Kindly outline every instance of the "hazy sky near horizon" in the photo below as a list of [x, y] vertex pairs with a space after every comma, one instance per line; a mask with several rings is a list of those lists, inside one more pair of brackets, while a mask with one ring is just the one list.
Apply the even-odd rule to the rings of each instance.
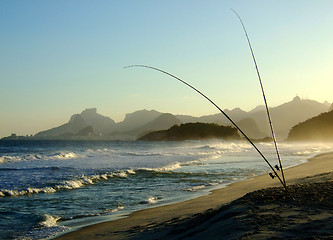
[[308, 1], [304, 0], [255, 0], [251, 1], [157, 0], [98, 0], [94, 1], [84, 0], [33, 0], [29, 1], [1, 0], [0, 5], [0, 102], [0, 137], [15, 133], [20, 135], [33, 134], [67, 122], [72, 114], [81, 112], [87, 108], [96, 107], [99, 113], [118, 121], [123, 120], [125, 114], [142, 109], [153, 109], [164, 112], [197, 116], [217, 113], [216, 109], [194, 91], [171, 78], [151, 70], [139, 68], [123, 69], [126, 65], [139, 64], [151, 65], [167, 71], [192, 84], [206, 94], [223, 109], [239, 107], [245, 110], [250, 110], [263, 102], [255, 69], [242, 27], [236, 16], [230, 9], [235, 9], [243, 19], [253, 46], [261, 74], [269, 105], [273, 107], [293, 99], [296, 95], [322, 102], [327, 101], [332, 103], [333, 75], [333, 0]]

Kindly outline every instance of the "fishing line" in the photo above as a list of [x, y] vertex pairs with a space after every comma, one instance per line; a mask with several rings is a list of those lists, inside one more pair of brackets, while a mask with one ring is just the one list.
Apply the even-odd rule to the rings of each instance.
[[281, 160], [277, 144], [277, 142], [271, 119], [269, 110], [265, 94], [261, 78], [257, 64], [252, 46], [247, 32], [244, 24], [242, 20], [238, 14], [234, 9], [231, 9], [237, 16], [241, 23], [245, 34], [247, 39], [248, 44], [252, 55], [252, 58], [254, 62], [257, 74], [259, 80], [262, 93], [265, 105], [269, 123], [272, 136], [276, 152], [279, 163], [283, 181], [286, 186], [286, 184], [285, 178], [284, 174]]
[[282, 185], [288, 193], [287, 187], [286, 186], [273, 167], [270, 163], [262, 153], [253, 142], [239, 127], [222, 109], [209, 98], [204, 94], [200, 91], [185, 81], [170, 73], [160, 69], [151, 66], [143, 65], [131, 65], [129, 66], [124, 67], [125, 69], [128, 68], [139, 67], [146, 68], [158, 71], [171, 77], [181, 82], [191, 88], [202, 96], [212, 104], [230, 121], [235, 127], [245, 138], [255, 149], [268, 165], [274, 173], [279, 180]]

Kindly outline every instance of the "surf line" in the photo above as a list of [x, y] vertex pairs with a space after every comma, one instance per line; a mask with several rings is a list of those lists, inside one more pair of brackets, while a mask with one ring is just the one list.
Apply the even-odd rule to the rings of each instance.
[[290, 194], [285, 183], [282, 180], [274, 168], [254, 143], [240, 128], [220, 107], [204, 94], [196, 88], [180, 78], [170, 73], [155, 67], [150, 66], [146, 65], [132, 65], [124, 67], [124, 69], [138, 67], [151, 69], [160, 72], [169, 76], [181, 82], [191, 88], [202, 96], [218, 109], [234, 126], [244, 137], [255, 149], [268, 165], [271, 169], [282, 185], [285, 188], [286, 192]]
[[278, 168], [276, 164], [276, 166], [277, 170], [281, 170], [282, 179], [284, 183], [285, 186], [286, 184], [286, 182], [283, 170], [283, 168], [279, 152], [277, 144], [277, 142], [271, 119], [269, 110], [265, 94], [259, 70], [254, 53], [249, 37], [244, 24], [241, 18], [237, 12], [233, 9], [231, 9], [236, 15], [240, 21], [240, 22], [242, 26], [248, 43], [251, 53], [252, 57], [256, 70], [260, 85], [265, 105], [271, 132], [278, 160], [280, 167]]

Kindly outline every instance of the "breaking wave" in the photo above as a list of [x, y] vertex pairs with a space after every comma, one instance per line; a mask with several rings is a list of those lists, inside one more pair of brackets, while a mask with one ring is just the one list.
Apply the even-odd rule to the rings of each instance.
[[178, 162], [171, 164], [161, 167], [153, 168], [140, 168], [139, 170], [153, 171], [156, 172], [164, 172], [171, 171], [181, 168], [182, 164]]
[[[155, 172], [168, 172], [173, 171], [179, 169], [183, 166], [193, 166], [204, 165], [204, 164], [203, 160], [207, 160], [208, 158], [204, 158], [200, 160], [196, 160], [184, 162], [177, 162], [160, 167], [152, 168], [139, 168], [138, 170], [152, 171]], [[215, 157], [211, 157], [209, 158], [214, 158]]]
[[66, 180], [54, 186], [50, 187], [51, 186], [40, 188], [32, 188], [30, 187], [26, 189], [21, 190], [7, 189], [0, 189], [0, 197], [11, 197], [27, 195], [31, 194], [46, 193], [50, 193], [48, 194], [54, 193], [60, 190], [71, 190], [80, 188], [87, 185], [91, 185], [96, 183], [100, 181], [104, 181], [113, 178], [124, 178], [128, 177], [128, 174], [136, 174], [135, 170], [130, 169], [128, 170], [122, 171], [108, 172], [110, 173], [97, 174], [90, 176], [83, 175], [72, 180]]
[[13, 155], [8, 155], [0, 156], [0, 164], [3, 163], [9, 163], [23, 161], [45, 160], [64, 160], [77, 158], [83, 156], [73, 153], [75, 152], [61, 152], [57, 153], [45, 154], [38, 153], [40, 154], [33, 154]]
[[181, 189], [184, 191], [194, 192], [199, 191], [205, 188], [217, 185], [222, 183], [222, 181], [217, 181], [219, 182], [205, 184], [201, 185], [197, 185], [189, 188]]
[[40, 222], [39, 225], [43, 227], [52, 227], [57, 226], [57, 221], [61, 219], [61, 218], [56, 216], [54, 217], [50, 215], [46, 214], [44, 215], [45, 217], [44, 221]]
[[158, 198], [150, 196], [149, 198], [138, 203], [141, 204], [145, 204], [152, 205], [156, 203]]
[[117, 212], [124, 209], [124, 206], [118, 206], [118, 207], [111, 210], [112, 213]]

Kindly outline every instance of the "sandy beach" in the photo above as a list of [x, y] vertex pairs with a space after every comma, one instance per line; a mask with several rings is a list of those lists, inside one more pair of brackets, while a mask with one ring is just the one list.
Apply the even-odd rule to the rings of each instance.
[[135, 212], [131, 214], [126, 218], [85, 227], [58, 237], [57, 239], [182, 239], [284, 239], [333, 239], [333, 199], [332, 195], [333, 189], [333, 153], [325, 153], [312, 158], [307, 163], [284, 170], [289, 190], [292, 196], [287, 195], [276, 178], [273, 180], [267, 175], [258, 176], [250, 180], [234, 183], [225, 188], [214, 190], [208, 195], [182, 202], [153, 208]]

